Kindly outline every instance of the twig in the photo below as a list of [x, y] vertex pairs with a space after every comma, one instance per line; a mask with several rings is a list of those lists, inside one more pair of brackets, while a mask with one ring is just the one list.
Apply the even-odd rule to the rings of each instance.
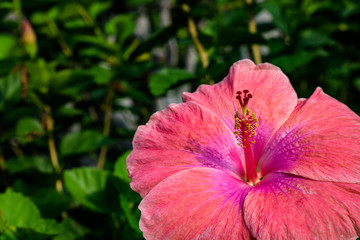
[[[114, 93], [114, 86], [115, 85], [111, 84], [108, 89], [107, 93], [103, 107], [104, 113], [105, 111], [104, 124], [103, 134], [105, 137], [109, 136], [110, 132], [111, 123], [112, 107], [112, 101]], [[100, 153], [98, 161], [98, 167], [99, 169], [103, 169], [105, 165], [108, 148], [107, 146], [103, 146], [100, 150]]]
[[[46, 105], [44, 108], [46, 115], [46, 125], [48, 132], [48, 141], [50, 156], [52, 164], [55, 170], [56, 174], [60, 175], [61, 173], [61, 168], [59, 164], [57, 152], [54, 138], [53, 134], [54, 126], [54, 122], [52, 117], [51, 110], [50, 106]], [[57, 191], [62, 192], [63, 190], [63, 185], [60, 178], [56, 182], [56, 187]]]
[[52, 35], [55, 37], [59, 44], [63, 52], [66, 57], [71, 57], [73, 53], [71, 49], [61, 34], [60, 30], [59, 29], [53, 19], [46, 15], [46, 19], [48, 28]]
[[209, 60], [208, 55], [200, 41], [198, 37], [198, 35], [195, 23], [189, 13], [190, 13], [190, 8], [187, 4], [183, 4], [182, 7], [183, 11], [187, 14], [188, 30], [195, 45], [197, 52], [198, 52], [203, 69], [206, 70], [209, 64]]
[[[254, 6], [253, 0], [245, 0], [248, 6], [248, 15], [249, 19], [248, 24], [249, 31], [251, 34], [255, 34], [257, 32], [257, 28], [254, 16], [253, 9], [253, 4]], [[260, 50], [258, 44], [251, 44], [251, 47], [253, 55], [254, 60], [256, 64], [260, 64], [262, 61]]]

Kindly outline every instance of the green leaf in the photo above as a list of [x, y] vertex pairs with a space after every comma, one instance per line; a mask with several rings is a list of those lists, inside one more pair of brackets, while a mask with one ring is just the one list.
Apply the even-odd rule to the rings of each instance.
[[33, 202], [29, 199], [18, 193], [13, 192], [7, 189], [6, 193], [0, 194], [0, 209], [7, 225], [12, 225], [18, 227], [32, 228], [35, 222], [37, 222], [41, 217], [39, 211]]
[[111, 3], [109, 2], [103, 2], [95, 1], [89, 8], [89, 12], [90, 16], [94, 19], [96, 19], [98, 15], [102, 13], [111, 7]]
[[13, 69], [19, 60], [12, 56], [12, 57], [4, 59], [0, 59], [0, 75], [4, 75], [9, 72]]
[[68, 19], [64, 22], [64, 26], [65, 28], [70, 30], [71, 29], [73, 30], [77, 29], [86, 28], [88, 26], [84, 21], [83, 19]]
[[62, 21], [73, 18], [80, 17], [81, 15], [80, 16], [81, 11], [86, 11], [79, 3], [70, 1], [72, 2], [67, 2], [66, 4], [62, 5], [62, 9], [60, 9], [59, 19]]
[[20, 71], [13, 73], [9, 73], [6, 77], [0, 78], [0, 111], [4, 109], [4, 108], [11, 109], [11, 106], [19, 101], [21, 96], [20, 91], [21, 93], [21, 72]]
[[302, 32], [301, 35], [299, 42], [299, 46], [303, 48], [304, 47], [313, 47], [315, 48], [320, 47], [325, 45], [329, 45], [330, 46], [335, 44], [336, 42], [329, 37], [319, 32], [313, 30], [307, 29]]
[[91, 74], [86, 70], [76, 69], [63, 69], [65, 70], [58, 71], [55, 73], [53, 79], [52, 78], [51, 88], [56, 92], [63, 89], [71, 87], [75, 85], [76, 86], [80, 85], [81, 82], [89, 81], [89, 78], [91, 78]]
[[354, 81], [353, 83], [355, 87], [357, 90], [358, 91], [360, 92], [360, 77], [357, 77]]
[[81, 45], [91, 46], [91, 45], [100, 47], [109, 52], [113, 52], [117, 50], [115, 45], [112, 43], [98, 38], [98, 37], [91, 35], [74, 35], [72, 38], [72, 39], [76, 44]]
[[30, 78], [30, 87], [35, 90], [39, 91], [43, 93], [47, 93], [52, 79], [54, 75], [54, 66], [48, 63], [43, 59], [39, 59], [35, 62], [28, 62], [26, 65], [29, 72]]
[[133, 59], [142, 54], [145, 52], [149, 51], [155, 47], [160, 46], [164, 44], [171, 38], [175, 36], [177, 31], [181, 26], [179, 25], [171, 25], [167, 27], [165, 27], [154, 33], [147, 39], [145, 41], [141, 42], [137, 49], [132, 53], [130, 58]]
[[[51, 180], [49, 175], [49, 181], [52, 187], [44, 187], [37, 184], [30, 184], [26, 182], [19, 180], [15, 181], [13, 185], [13, 189], [17, 192], [19, 192], [30, 198], [36, 205], [40, 211], [42, 216], [48, 218], [56, 218], [60, 216], [62, 212], [67, 211], [71, 202], [69, 196], [59, 192], [55, 189], [51, 183], [52, 179]], [[45, 176], [39, 176], [40, 178]], [[32, 177], [35, 178], [35, 176]]]
[[0, 231], [0, 240], [18, 240], [18, 238], [8, 229], [6, 229], [2, 234]]
[[263, 3], [260, 5], [272, 15], [274, 24], [286, 35], [289, 35], [290, 33], [288, 22], [285, 17], [284, 17], [280, 7], [282, 5], [275, 3], [277, 2], [271, 2], [267, 1]]
[[312, 51], [314, 52], [306, 51], [302, 51], [296, 54], [288, 55], [283, 55], [279, 57], [273, 59], [272, 64], [273, 64], [280, 67], [283, 71], [289, 73], [293, 72], [297, 69], [308, 64], [314, 59], [318, 57], [324, 57], [328, 56], [327, 52], [320, 50], [316, 51]]
[[21, 194], [8, 190], [6, 192], [0, 195], [0, 209], [7, 228], [12, 227], [27, 229], [43, 234], [52, 235], [58, 234], [61, 230], [61, 226], [54, 220], [50, 220], [41, 218], [40, 212], [32, 201]]
[[194, 78], [194, 75], [190, 74], [190, 73], [183, 69], [171, 68], [163, 68], [156, 73], [151, 76], [150, 79], [149, 85], [150, 91], [154, 96], [159, 96], [165, 93], [168, 88], [169, 88], [180, 81], [189, 79]]
[[131, 228], [135, 230], [136, 232], [141, 233], [141, 231], [139, 228], [139, 219], [138, 215], [140, 215], [139, 209], [133, 204], [135, 203], [129, 202], [129, 200], [123, 195], [121, 195], [120, 198], [120, 204], [121, 208], [124, 212], [124, 214]]
[[55, 73], [51, 81], [50, 90], [50, 94], [54, 93], [58, 95], [69, 97], [75, 100], [81, 99], [81, 93], [89, 86], [93, 84], [92, 77], [91, 73], [87, 70], [83, 69], [64, 69]]
[[88, 131], [77, 132], [73, 132], [68, 134], [64, 137], [61, 140], [60, 147], [60, 151], [61, 155], [65, 156], [67, 155], [85, 153], [91, 152], [101, 147], [101, 144], [104, 138], [102, 134], [98, 132], [91, 130], [86, 130]]
[[16, 101], [20, 99], [21, 81], [21, 72], [19, 71], [15, 73], [8, 73], [10, 74], [3, 78], [0, 78], [0, 95], [2, 95], [3, 100], [11, 100]]
[[53, 167], [52, 167], [50, 159], [48, 157], [38, 156], [22, 156], [15, 158], [11, 158], [7, 161], [6, 162], [6, 168], [10, 174], [13, 174], [21, 172], [25, 172], [31, 170], [36, 170], [41, 173], [48, 174], [54, 173], [53, 172]]
[[5, 221], [3, 217], [2, 211], [0, 209], [0, 236], [2, 235], [6, 228]]
[[35, 12], [35, 13], [31, 15], [31, 23], [32, 23], [36, 25], [38, 25], [45, 24], [47, 20], [47, 15], [42, 12]]
[[0, 59], [4, 59], [9, 57], [14, 54], [14, 50], [17, 44], [17, 41], [15, 37], [11, 35], [7, 34], [0, 34]]
[[113, 185], [110, 173], [106, 171], [88, 167], [83, 167], [65, 171], [64, 176], [64, 183], [66, 188], [74, 198], [77, 201], [87, 207], [95, 211], [106, 213], [109, 212], [113, 212], [117, 211], [117, 203], [116, 190]]
[[13, 8], [13, 4], [10, 2], [3, 2], [1, 3], [0, 4], [0, 9], [12, 9]]
[[139, 195], [130, 189], [130, 186], [128, 182], [123, 181], [118, 178], [115, 179], [115, 184], [116, 188], [118, 191], [120, 196], [119, 201], [122, 212], [123, 212], [126, 219], [131, 228], [137, 232], [135, 233], [141, 233], [138, 223], [139, 223], [140, 216], [141, 214], [139, 209], [138, 208], [138, 204], [140, 203], [141, 199]]
[[80, 116], [84, 115], [84, 111], [81, 110], [70, 106], [62, 106], [57, 109], [56, 115], [63, 117], [73, 117]]
[[94, 80], [97, 84], [101, 85], [108, 84], [111, 80], [113, 76], [113, 73], [110, 68], [106, 68], [98, 65], [94, 65], [90, 70], [90, 71], [94, 78]]
[[120, 44], [121, 43], [127, 38], [132, 35], [135, 28], [135, 15], [133, 14], [122, 14], [120, 15], [116, 15], [115, 17], [108, 21], [105, 27], [105, 32], [110, 35], [113, 35], [118, 36], [119, 40]]
[[62, 221], [63, 230], [60, 234], [53, 238], [53, 240], [75, 240], [85, 236], [89, 233], [90, 233], [90, 230], [87, 228], [83, 226], [74, 220], [74, 219], [67, 217]]
[[36, 137], [41, 136], [44, 132], [44, 130], [41, 124], [38, 119], [27, 117], [29, 118], [24, 118], [19, 120], [16, 126], [16, 135], [18, 139], [21, 143], [26, 143], [31, 141]]
[[122, 154], [117, 160], [114, 167], [114, 176], [118, 177], [125, 182], [130, 183], [131, 179], [128, 176], [128, 172], [126, 168], [126, 159], [130, 153], [132, 151], [130, 150]]

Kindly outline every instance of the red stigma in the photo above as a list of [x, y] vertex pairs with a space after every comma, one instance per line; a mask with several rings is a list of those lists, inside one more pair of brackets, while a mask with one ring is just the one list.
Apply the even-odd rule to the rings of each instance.
[[[249, 93], [249, 90], [245, 89], [245, 90], [242, 91], [244, 92], [238, 91], [236, 93], [236, 98], [239, 102], [242, 109], [243, 116], [245, 117], [246, 115], [247, 106], [250, 99], [251, 98], [253, 97], [252, 94]], [[242, 93], [244, 94], [242, 99]]]

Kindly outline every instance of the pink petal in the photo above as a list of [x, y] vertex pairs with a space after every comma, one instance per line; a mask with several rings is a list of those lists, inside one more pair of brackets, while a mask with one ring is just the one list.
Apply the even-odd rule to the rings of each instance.
[[253, 237], [257, 239], [355, 239], [359, 233], [360, 213], [360, 186], [356, 184], [342, 184], [327, 182], [320, 182], [293, 177], [278, 173], [267, 175], [261, 183], [252, 191], [246, 196], [244, 204], [244, 216], [245, 222]]
[[133, 151], [127, 159], [127, 166], [129, 174], [132, 179], [131, 185], [132, 189], [136, 191], [143, 197], [157, 184], [165, 178], [175, 173], [189, 168], [200, 167], [207, 167], [220, 169], [238, 177], [244, 176], [244, 171], [241, 162], [239, 152], [235, 138], [232, 132], [225, 125], [219, 117], [207, 109], [193, 102], [176, 105], [174, 104], [162, 111], [154, 114], [146, 125], [139, 127], [134, 138], [133, 145]]
[[284, 123], [293, 110], [297, 103], [297, 96], [288, 79], [279, 68], [268, 63], [262, 64], [256, 66], [251, 60], [242, 60], [235, 63], [231, 68], [228, 76], [221, 82], [212, 86], [208, 85], [201, 85], [195, 93], [184, 93], [183, 98], [185, 102], [194, 101], [206, 107], [219, 115], [232, 131], [234, 126], [234, 117], [236, 110], [240, 110], [239, 102], [235, 99], [237, 91], [249, 90], [253, 97], [250, 99], [248, 107], [251, 112], [256, 114], [259, 120], [259, 127], [257, 131], [256, 143], [253, 148], [255, 162], [258, 161], [262, 150], [265, 145], [274, 132]]
[[208, 168], [195, 168], [179, 172], [169, 177], [153, 188], [143, 200], [139, 207], [142, 213], [140, 223], [140, 228], [147, 240], [158, 239], [214, 239], [250, 239], [249, 233], [244, 223], [242, 215], [242, 207], [244, 198], [251, 187], [242, 181], [238, 180], [219, 170]]
[[259, 167], [263, 175], [276, 171], [289, 173], [312, 179], [319, 180], [355, 183], [360, 182], [360, 118], [353, 112], [348, 107], [327, 95], [319, 88], [318, 88], [308, 100], [301, 100], [289, 118], [273, 137], [265, 149], [259, 163]]

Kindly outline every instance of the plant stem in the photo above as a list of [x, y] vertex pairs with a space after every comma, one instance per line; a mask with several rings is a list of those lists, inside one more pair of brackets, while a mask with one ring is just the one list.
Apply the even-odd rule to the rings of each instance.
[[[246, 2], [248, 6], [248, 18], [249, 16], [248, 25], [249, 31], [251, 34], [255, 34], [257, 32], [257, 28], [255, 20], [253, 11], [253, 7], [254, 5], [253, 0], [246, 0]], [[251, 44], [251, 47], [253, 55], [254, 60], [256, 64], [260, 64], [262, 61], [260, 50], [258, 44]]]
[[190, 8], [187, 4], [183, 4], [182, 7], [183, 11], [187, 14], [188, 30], [195, 45], [197, 51], [199, 55], [202, 66], [204, 70], [206, 70], [209, 64], [209, 60], [208, 55], [200, 41], [198, 37], [198, 35], [195, 23], [193, 19], [191, 17], [189, 13], [190, 13]]
[[[104, 123], [103, 134], [105, 137], [109, 136], [110, 132], [111, 123], [112, 107], [112, 101], [114, 93], [114, 84], [111, 84], [108, 89], [107, 93], [103, 107], [104, 113], [105, 111]], [[108, 148], [107, 146], [104, 146], [100, 148], [100, 153], [98, 161], [98, 167], [99, 169], [103, 169], [105, 165]]]
[[[44, 108], [46, 115], [46, 124], [48, 132], [48, 141], [50, 156], [52, 164], [55, 170], [56, 174], [60, 175], [61, 173], [61, 168], [59, 164], [57, 152], [54, 138], [53, 134], [54, 126], [54, 122], [52, 117], [51, 110], [50, 106], [46, 105]], [[56, 187], [57, 191], [62, 192], [63, 190], [63, 185], [60, 179], [59, 178], [56, 182]]]
[[14, 11], [16, 15], [18, 21], [20, 22], [22, 16], [21, 1], [22, 0], [13, 0], [13, 3]]

